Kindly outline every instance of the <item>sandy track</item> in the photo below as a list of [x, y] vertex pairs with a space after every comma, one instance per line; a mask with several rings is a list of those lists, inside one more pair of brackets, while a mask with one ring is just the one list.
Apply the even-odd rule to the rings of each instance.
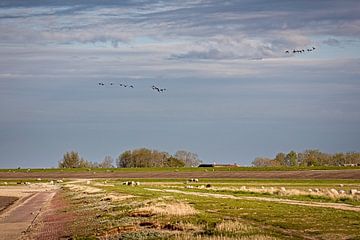
[[52, 179], [71, 178], [75, 179], [90, 178], [161, 178], [247, 178], [270, 179], [360, 179], [360, 169], [355, 169], [353, 170], [319, 170], [297, 171], [228, 171], [216, 171], [186, 172], [118, 172], [99, 172], [95, 173], [91, 172], [78, 172], [74, 173], [64, 172], [9, 172], [0, 172], [0, 179], [10, 179], [41, 178]]
[[331, 208], [341, 210], [346, 210], [351, 211], [360, 212], [360, 207], [356, 207], [351, 205], [338, 203], [327, 203], [309, 202], [293, 200], [275, 198], [255, 197], [242, 196], [240, 197], [231, 195], [221, 194], [209, 193], [184, 191], [171, 189], [157, 189], [145, 188], [148, 190], [152, 191], [165, 192], [174, 193], [178, 193], [186, 195], [192, 195], [204, 197], [210, 197], [227, 199], [248, 200], [264, 201], [271, 202], [282, 203], [292, 205], [296, 205], [314, 207]]

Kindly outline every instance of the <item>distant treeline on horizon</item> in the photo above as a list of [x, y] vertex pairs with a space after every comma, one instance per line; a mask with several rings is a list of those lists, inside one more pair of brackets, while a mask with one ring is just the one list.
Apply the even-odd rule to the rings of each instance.
[[111, 168], [116, 167], [120, 168], [143, 167], [196, 167], [202, 162], [199, 158], [197, 154], [183, 150], [179, 150], [173, 155], [166, 152], [144, 148], [140, 148], [133, 150], [128, 150], [119, 155], [116, 159], [114, 166], [114, 161], [111, 156], [107, 156], [99, 163], [86, 160], [80, 157], [80, 155], [77, 151], [66, 152], [61, 160], [59, 161], [58, 166], [60, 168]]
[[360, 152], [340, 152], [332, 154], [322, 152], [317, 149], [311, 149], [301, 152], [290, 151], [288, 154], [281, 152], [276, 154], [275, 158], [272, 159], [267, 157], [257, 157], [252, 163], [253, 166], [258, 167], [269, 167], [286, 166], [290, 167], [295, 166], [360, 166]]

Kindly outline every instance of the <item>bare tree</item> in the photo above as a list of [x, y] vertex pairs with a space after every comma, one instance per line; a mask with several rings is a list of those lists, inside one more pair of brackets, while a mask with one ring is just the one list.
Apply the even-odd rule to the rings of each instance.
[[98, 162], [98, 167], [101, 168], [112, 168], [114, 167], [113, 162], [114, 162], [112, 157], [110, 156], [105, 156], [105, 157], [99, 164]]
[[180, 150], [176, 152], [174, 156], [176, 158], [183, 161], [184, 162], [186, 167], [194, 167], [199, 165], [199, 164], [203, 162], [201, 161], [196, 153], [189, 152], [184, 150]]

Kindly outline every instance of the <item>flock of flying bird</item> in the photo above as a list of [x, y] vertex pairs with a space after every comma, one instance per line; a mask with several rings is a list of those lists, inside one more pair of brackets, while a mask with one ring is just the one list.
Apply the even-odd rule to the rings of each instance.
[[[295, 53], [304, 53], [305, 51], [305, 49], [293, 49], [292, 51], [288, 50], [285, 51], [285, 53], [289, 54], [290, 52]], [[307, 52], [311, 52], [315, 50], [317, 48], [314, 47], [306, 49]]]
[[[164, 88], [160, 88], [154, 85], [150, 88], [153, 88], [151, 89], [160, 93], [161, 92], [163, 92], [167, 90]], [[128, 88], [134, 88], [134, 85], [132, 85], [122, 83], [117, 84], [121, 87]], [[102, 82], [100, 82], [99, 81], [98, 86], [105, 86], [106, 84]], [[112, 82], [109, 83], [110, 86], [113, 86], [118, 85]]]
[[[317, 48], [313, 47], [311, 48], [304, 49], [300, 49], [286, 50], [285, 53], [287, 54], [294, 53], [305, 53], [305, 51], [310, 52], [314, 51]], [[152, 90], [157, 91], [159, 93], [165, 92], [168, 89], [162, 88], [160, 88], [154, 85], [151, 86]], [[121, 87], [128, 88], [134, 88], [134, 85], [124, 84], [125, 83], [123, 83], [117, 84]], [[99, 82], [98, 85], [101, 86], [105, 86], [105, 83], [101, 82]], [[112, 82], [109, 83], [110, 86], [114, 86], [116, 84]]]

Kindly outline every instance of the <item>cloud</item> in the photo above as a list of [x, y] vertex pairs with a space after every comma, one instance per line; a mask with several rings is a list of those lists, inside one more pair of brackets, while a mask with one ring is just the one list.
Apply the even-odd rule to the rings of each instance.
[[170, 59], [210, 59], [214, 60], [231, 59], [260, 59], [285, 57], [284, 50], [289, 48], [304, 47], [312, 42], [304, 36], [294, 34], [289, 36], [280, 33], [276, 38], [272, 39], [268, 36], [264, 36], [263, 38], [253, 38], [249, 36], [236, 36], [232, 37], [224, 36], [216, 36], [207, 40], [201, 41], [197, 41], [191, 44], [182, 46], [181, 48], [183, 52], [172, 54]]
[[336, 39], [332, 38], [328, 38], [328, 39], [322, 41], [322, 43], [326, 44], [330, 46], [338, 46], [340, 45], [340, 41]]

